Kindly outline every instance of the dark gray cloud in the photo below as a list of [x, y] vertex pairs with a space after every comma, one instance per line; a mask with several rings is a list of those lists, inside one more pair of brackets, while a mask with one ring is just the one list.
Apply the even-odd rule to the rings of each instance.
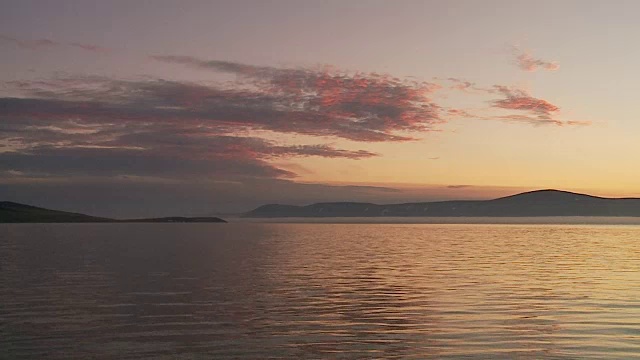
[[299, 157], [316, 156], [330, 158], [360, 159], [378, 155], [369, 151], [338, 149], [327, 144], [313, 145], [283, 145], [257, 137], [225, 135], [218, 128], [197, 127], [181, 124], [130, 123], [112, 126], [101, 123], [80, 125], [73, 121], [61, 121], [54, 124], [21, 125], [14, 122], [9, 122], [0, 127], [0, 138], [12, 147], [13, 151], [0, 152], [0, 161], [3, 169], [23, 172], [29, 174], [48, 174], [52, 176], [69, 175], [95, 175], [112, 176], [120, 174], [144, 176], [178, 177], [187, 175], [192, 176], [222, 177], [229, 176], [279, 177], [294, 177], [295, 174], [270, 164], [268, 160], [285, 157]]
[[[124, 175], [169, 177], [186, 176], [222, 177], [227, 176], [250, 176], [264, 178], [291, 178], [296, 174], [271, 164], [272, 159], [309, 156], [332, 158], [361, 159], [378, 155], [369, 151], [340, 149], [326, 143], [328, 137], [341, 138], [363, 142], [378, 141], [402, 141], [410, 138], [396, 133], [425, 130], [437, 118], [416, 119], [417, 113], [425, 106], [423, 114], [436, 116], [437, 107], [427, 104], [414, 104], [405, 109], [402, 101], [427, 101], [421, 89], [397, 81], [371, 75], [354, 77], [321, 75], [303, 71], [308, 81], [320, 82], [315, 92], [309, 87], [297, 89], [279, 76], [266, 88], [256, 82], [252, 89], [152, 79], [122, 80], [93, 76], [10, 82], [18, 96], [0, 98], [0, 142], [6, 150], [0, 154], [1, 170], [31, 174], [57, 176], [64, 174], [109, 176]], [[253, 135], [257, 129], [283, 134], [302, 134], [322, 138], [322, 144], [283, 144]], [[302, 82], [296, 70], [288, 75]], [[281, 82], [280, 90], [273, 90], [273, 84]], [[277, 71], [270, 67], [258, 71]]]
[[237, 156], [226, 158], [222, 156], [207, 158], [176, 156], [166, 153], [132, 149], [110, 148], [60, 148], [47, 146], [33, 149], [27, 152], [6, 152], [0, 153], [0, 162], [3, 168], [12, 171], [17, 171], [27, 176], [33, 176], [50, 178], [55, 177], [78, 176], [116, 176], [121, 175], [168, 178], [202, 177], [221, 178], [237, 176], [248, 176], [261, 178], [294, 177], [293, 173], [273, 166], [261, 159]]

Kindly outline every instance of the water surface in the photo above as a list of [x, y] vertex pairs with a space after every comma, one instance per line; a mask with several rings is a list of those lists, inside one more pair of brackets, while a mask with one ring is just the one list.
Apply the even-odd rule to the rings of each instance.
[[640, 356], [640, 227], [628, 225], [454, 224], [307, 224], [233, 223], [225, 224], [28, 224], [0, 225], [0, 359], [137, 359], [336, 358], [341, 359], [406, 358], [520, 358], [524, 359], [631, 358]]

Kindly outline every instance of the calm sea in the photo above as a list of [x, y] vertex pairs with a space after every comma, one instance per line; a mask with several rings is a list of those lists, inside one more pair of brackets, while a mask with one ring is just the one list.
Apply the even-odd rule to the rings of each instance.
[[532, 224], [331, 224], [230, 223], [226, 224], [104, 224], [0, 225], [0, 359], [358, 359], [381, 358], [423, 359], [427, 358], [614, 359], [640, 358], [640, 225]]

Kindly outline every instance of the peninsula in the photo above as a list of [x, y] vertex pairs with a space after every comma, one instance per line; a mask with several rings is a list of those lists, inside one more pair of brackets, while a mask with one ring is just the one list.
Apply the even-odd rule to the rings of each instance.
[[17, 203], [5, 201], [0, 203], [0, 223], [225, 223], [225, 220], [215, 217], [167, 217], [157, 218], [127, 219], [123, 220], [92, 216], [83, 214], [53, 210]]

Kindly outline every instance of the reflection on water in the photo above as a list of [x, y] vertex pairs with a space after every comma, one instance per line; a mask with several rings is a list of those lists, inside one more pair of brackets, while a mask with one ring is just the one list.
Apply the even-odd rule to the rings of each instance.
[[0, 358], [16, 359], [263, 358], [532, 358], [628, 358], [640, 355], [640, 271], [640, 227], [589, 225], [285, 224], [234, 223], [226, 224], [140, 224], [0, 225]]

